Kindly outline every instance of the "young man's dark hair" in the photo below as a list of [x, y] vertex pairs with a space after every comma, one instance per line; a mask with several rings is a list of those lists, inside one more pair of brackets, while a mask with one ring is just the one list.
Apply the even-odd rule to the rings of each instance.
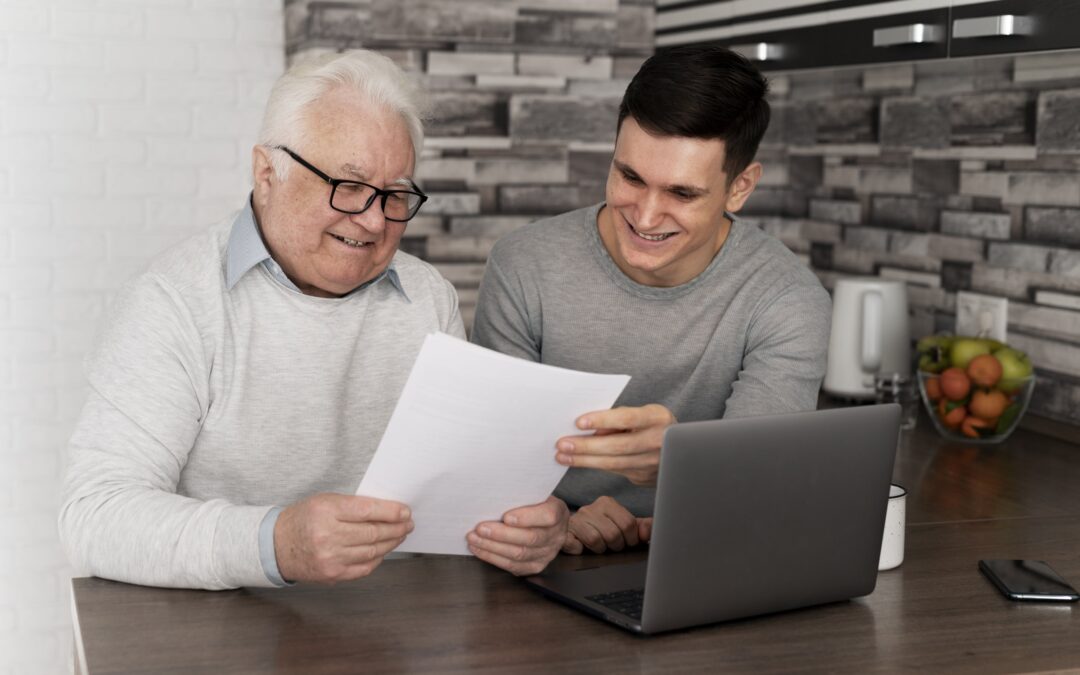
[[722, 139], [725, 143], [724, 169], [730, 182], [752, 162], [770, 119], [770, 108], [765, 98], [768, 91], [768, 82], [747, 59], [723, 47], [704, 45], [690, 45], [663, 49], [645, 61], [628, 86], [619, 108], [618, 130], [627, 116], [632, 116], [641, 127], [652, 134], [707, 139]]

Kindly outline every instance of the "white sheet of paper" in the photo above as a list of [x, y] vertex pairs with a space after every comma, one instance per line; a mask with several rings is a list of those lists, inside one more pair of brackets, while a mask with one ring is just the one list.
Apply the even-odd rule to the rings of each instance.
[[416, 528], [396, 551], [469, 555], [465, 537], [481, 521], [498, 520], [512, 508], [541, 503], [551, 494], [567, 469], [555, 461], [555, 442], [560, 436], [583, 433], [574, 426], [575, 418], [587, 412], [610, 408], [630, 379], [627, 375], [606, 375], [581, 372], [535, 363], [501, 354], [442, 333], [427, 336], [375, 454], [356, 494], [399, 501], [410, 506]]

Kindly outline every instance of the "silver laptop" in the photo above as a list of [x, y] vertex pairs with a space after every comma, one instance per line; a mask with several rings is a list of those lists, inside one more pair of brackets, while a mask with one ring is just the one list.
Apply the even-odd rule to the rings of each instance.
[[873, 592], [898, 434], [900, 406], [893, 403], [770, 416], [676, 424], [666, 431], [662, 447], [652, 534], [647, 561], [568, 571], [547, 571], [525, 581], [547, 595], [634, 632], [653, 633], [849, 599]]

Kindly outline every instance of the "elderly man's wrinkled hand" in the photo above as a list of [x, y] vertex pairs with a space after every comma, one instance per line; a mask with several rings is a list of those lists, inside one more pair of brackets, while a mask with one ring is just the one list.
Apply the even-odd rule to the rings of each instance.
[[414, 527], [409, 508], [401, 503], [353, 495], [323, 493], [308, 498], [286, 508], [281, 512], [275, 525], [274, 536], [275, 551], [280, 575], [288, 581], [307, 581], [329, 584], [367, 576], [381, 563], [385, 555], [399, 546]]
[[656, 483], [662, 439], [665, 429], [676, 422], [674, 415], [664, 406], [655, 403], [640, 407], [621, 407], [589, 413], [578, 418], [576, 425], [579, 429], [595, 431], [593, 435], [568, 436], [558, 439], [556, 461], [566, 466], [606, 470], [622, 475], [636, 485], [650, 486]]
[[477, 558], [519, 576], [540, 573], [558, 553], [564, 542], [570, 513], [563, 501], [551, 496], [544, 503], [515, 509], [504, 514], [501, 522], [483, 522], [467, 535], [467, 542], [470, 550]]
[[583, 553], [585, 548], [594, 553], [603, 553], [607, 551], [618, 551], [649, 541], [651, 534], [652, 517], [638, 518], [610, 496], [602, 496], [591, 504], [583, 507], [571, 515], [567, 535], [562, 549], [564, 553], [576, 555]]

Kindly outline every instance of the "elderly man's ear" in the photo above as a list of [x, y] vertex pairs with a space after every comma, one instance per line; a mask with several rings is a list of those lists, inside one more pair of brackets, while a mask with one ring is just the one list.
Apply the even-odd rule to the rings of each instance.
[[273, 167], [270, 157], [271, 150], [261, 145], [255, 145], [252, 150], [253, 190], [254, 203], [259, 206], [264, 206], [269, 197], [271, 184], [275, 179]]

